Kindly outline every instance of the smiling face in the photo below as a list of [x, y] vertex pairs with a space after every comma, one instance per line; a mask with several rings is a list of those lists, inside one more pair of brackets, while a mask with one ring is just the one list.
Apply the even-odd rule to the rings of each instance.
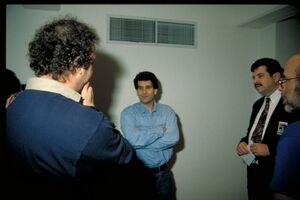
[[153, 88], [152, 82], [150, 80], [148, 81], [138, 81], [137, 95], [139, 98], [141, 103], [145, 105], [146, 106], [152, 106], [154, 101], [154, 98], [157, 93], [158, 90]]
[[276, 82], [279, 78], [278, 73], [274, 73], [272, 76], [267, 72], [266, 67], [267, 66], [261, 65], [253, 71], [252, 76], [254, 86], [258, 92], [264, 96], [270, 96], [277, 88]]

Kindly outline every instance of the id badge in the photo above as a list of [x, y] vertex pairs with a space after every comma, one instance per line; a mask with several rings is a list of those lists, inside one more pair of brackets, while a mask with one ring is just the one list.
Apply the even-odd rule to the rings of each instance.
[[277, 134], [278, 135], [282, 135], [283, 132], [288, 125], [288, 123], [286, 122], [279, 121], [278, 125]]

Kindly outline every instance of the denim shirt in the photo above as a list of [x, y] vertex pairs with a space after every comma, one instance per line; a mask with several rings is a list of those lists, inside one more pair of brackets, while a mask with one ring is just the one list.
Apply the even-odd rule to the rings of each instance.
[[[125, 108], [121, 113], [121, 129], [126, 139], [132, 144], [136, 151], [138, 157], [146, 166], [151, 168], [158, 167], [169, 161], [171, 159], [173, 152], [173, 146], [178, 142], [179, 138], [179, 131], [177, 122], [177, 118], [175, 113], [170, 106], [154, 102], [154, 108], [152, 112], [149, 111], [139, 102]], [[163, 127], [167, 128], [167, 132], [163, 132]]]

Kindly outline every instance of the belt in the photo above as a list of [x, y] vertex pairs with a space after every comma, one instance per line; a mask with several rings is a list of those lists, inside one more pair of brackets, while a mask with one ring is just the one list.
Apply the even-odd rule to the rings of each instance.
[[158, 173], [160, 173], [158, 172], [163, 171], [170, 168], [168, 166], [166, 163], [158, 167], [154, 168], [148, 168], [150, 172], [155, 173], [153, 174]]

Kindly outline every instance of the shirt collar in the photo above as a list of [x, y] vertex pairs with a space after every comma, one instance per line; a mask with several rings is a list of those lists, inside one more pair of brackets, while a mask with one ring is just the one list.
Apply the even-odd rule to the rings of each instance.
[[281, 92], [279, 90], [275, 90], [269, 97], [271, 102], [272, 102], [281, 97]]
[[79, 102], [81, 98], [81, 95], [77, 92], [69, 87], [57, 81], [43, 78], [33, 77], [31, 78], [29, 78], [26, 84], [26, 90], [28, 89], [45, 91], [50, 92], [57, 93], [62, 95], [77, 102]]
[[[139, 110], [144, 113], [147, 112], [149, 112], [144, 105], [140, 102], [138, 103], [139, 107]], [[155, 112], [157, 108], [157, 103], [154, 101], [153, 107], [153, 111], [151, 112]]]

